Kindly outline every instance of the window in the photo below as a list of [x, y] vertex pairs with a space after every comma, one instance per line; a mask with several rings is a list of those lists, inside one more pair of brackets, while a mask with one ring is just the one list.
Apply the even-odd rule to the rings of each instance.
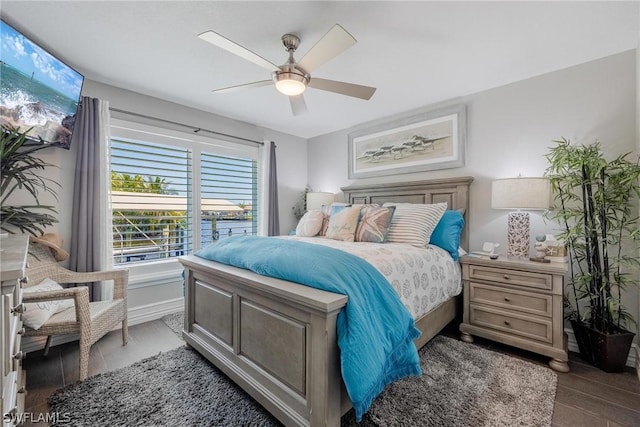
[[192, 215], [187, 203], [191, 185], [191, 153], [187, 149], [143, 141], [136, 141], [113, 138], [111, 142], [111, 198], [114, 264], [119, 264], [166, 258], [191, 253]]
[[240, 234], [257, 234], [257, 161], [250, 159], [215, 155], [210, 153], [201, 153], [201, 208], [202, 212], [201, 229], [201, 245], [203, 246], [218, 239]]
[[216, 240], [240, 234], [257, 234], [258, 214], [258, 175], [257, 148], [200, 137], [196, 140], [191, 136], [172, 131], [152, 132], [145, 126], [113, 126], [110, 146], [112, 234], [113, 238], [113, 265], [140, 266], [160, 262], [174, 262], [177, 256], [186, 255]]

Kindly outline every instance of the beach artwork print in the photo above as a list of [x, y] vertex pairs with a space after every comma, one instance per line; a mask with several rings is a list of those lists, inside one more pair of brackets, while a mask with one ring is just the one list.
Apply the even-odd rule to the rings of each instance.
[[402, 125], [370, 133], [350, 136], [350, 176], [355, 177], [364, 177], [384, 175], [388, 175], [457, 166], [461, 157], [459, 131], [458, 114], [450, 114], [444, 116]]

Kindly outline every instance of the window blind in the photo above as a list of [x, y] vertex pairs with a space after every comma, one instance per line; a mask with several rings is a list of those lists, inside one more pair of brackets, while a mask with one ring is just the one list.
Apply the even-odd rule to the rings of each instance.
[[113, 240], [113, 264], [140, 264], [172, 258], [190, 253], [194, 250], [217, 240], [239, 235], [257, 234], [258, 214], [258, 163], [255, 158], [216, 153], [207, 150], [207, 145], [195, 144], [191, 148], [183, 140], [173, 145], [117, 137], [111, 139], [111, 197]]

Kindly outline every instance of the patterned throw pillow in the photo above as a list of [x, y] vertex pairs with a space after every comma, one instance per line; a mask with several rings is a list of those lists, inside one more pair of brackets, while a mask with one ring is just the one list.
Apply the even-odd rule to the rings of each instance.
[[447, 207], [447, 202], [442, 203], [428, 204], [394, 203], [385, 203], [383, 207], [395, 206], [396, 208], [391, 220], [387, 237], [387, 242], [392, 243], [408, 243], [417, 247], [424, 247], [429, 243], [431, 235], [444, 213]]
[[321, 229], [319, 233], [320, 236], [326, 236], [330, 218], [333, 214], [337, 213], [346, 207], [351, 205], [341, 202], [334, 202], [330, 205], [323, 205], [321, 209], [324, 216], [322, 225]]
[[296, 228], [296, 235], [303, 237], [311, 237], [315, 236], [320, 232], [323, 222], [324, 215], [321, 210], [313, 210], [306, 212], [299, 222]]
[[384, 207], [369, 206], [362, 208], [358, 225], [356, 231], [355, 240], [359, 242], [367, 242], [382, 243], [385, 241], [388, 231], [389, 225], [395, 210], [395, 206]]
[[331, 215], [329, 219], [329, 223], [327, 229], [326, 237], [332, 239], [353, 242], [355, 239], [355, 234], [361, 207], [343, 207], [340, 211]]
[[[32, 329], [37, 330], [53, 315], [74, 306], [74, 303], [72, 299], [59, 300], [29, 303], [24, 303], [25, 310], [22, 316], [23, 323]], [[60, 290], [64, 288], [56, 282], [50, 279], [45, 279], [37, 285], [24, 288], [23, 293], [27, 294], [45, 291]]]

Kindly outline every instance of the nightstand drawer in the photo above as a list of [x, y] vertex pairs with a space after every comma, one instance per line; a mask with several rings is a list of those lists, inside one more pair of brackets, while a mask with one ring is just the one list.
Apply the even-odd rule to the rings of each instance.
[[531, 316], [520, 315], [515, 313], [508, 313], [487, 307], [477, 306], [471, 303], [470, 310], [470, 324], [476, 325], [496, 330], [514, 335], [518, 335], [524, 337], [547, 343], [552, 343], [552, 321]]
[[503, 287], [480, 283], [470, 282], [470, 302], [477, 304], [484, 304], [507, 309], [513, 310], [524, 313], [528, 313], [548, 317], [552, 317], [552, 303], [553, 299], [551, 295], [515, 290]]
[[548, 274], [524, 271], [512, 270], [501, 268], [496, 268], [481, 266], [469, 265], [469, 278], [479, 280], [496, 282], [527, 287], [551, 291], [553, 283], [553, 276]]

